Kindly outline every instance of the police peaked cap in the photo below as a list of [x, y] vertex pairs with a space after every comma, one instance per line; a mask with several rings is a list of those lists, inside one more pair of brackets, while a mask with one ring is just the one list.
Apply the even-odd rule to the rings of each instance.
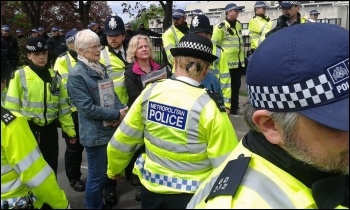
[[310, 13], [310, 15], [319, 15], [320, 13], [316, 10], [311, 10]]
[[10, 27], [7, 25], [2, 25], [1, 28], [1, 30], [10, 30]]
[[73, 29], [71, 30], [65, 34], [65, 39], [67, 44], [68, 43], [74, 40], [75, 39], [75, 35], [79, 32], [77, 31], [79, 30]]
[[42, 37], [32, 37], [34, 38], [29, 38], [27, 42], [26, 47], [27, 52], [34, 52], [47, 51], [48, 49], [48, 47], [46, 39]]
[[177, 47], [176, 48], [172, 48], [170, 49], [171, 53], [174, 57], [177, 56], [189, 56], [193, 57], [198, 58], [211, 63], [215, 61], [218, 57], [213, 55], [212, 53], [213, 47], [211, 40], [206, 37], [200, 35], [194, 34], [187, 34], [181, 38], [179, 43]]
[[249, 99], [251, 103], [255, 108], [268, 110], [274, 112], [296, 112], [325, 126], [340, 130], [349, 131], [349, 31], [339, 26], [326, 23], [318, 23], [316, 24], [298, 24], [292, 27], [287, 27], [279, 32], [273, 34], [267, 39], [255, 50], [247, 68], [246, 76], [246, 80]]
[[205, 32], [212, 33], [212, 32], [209, 19], [207, 16], [203, 15], [194, 15], [192, 19], [189, 31], [189, 33]]
[[122, 18], [116, 15], [115, 16], [111, 16], [107, 18], [104, 24], [104, 34], [109, 35], [113, 35], [124, 34], [125, 32], [125, 26], [123, 21]]

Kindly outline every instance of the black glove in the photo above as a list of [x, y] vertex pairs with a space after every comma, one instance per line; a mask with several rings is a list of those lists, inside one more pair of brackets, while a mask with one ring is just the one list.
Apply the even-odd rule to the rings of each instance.
[[288, 19], [285, 15], [281, 15], [277, 20], [277, 24], [275, 28], [277, 29], [275, 30], [279, 30], [283, 28], [288, 26], [286, 22]]

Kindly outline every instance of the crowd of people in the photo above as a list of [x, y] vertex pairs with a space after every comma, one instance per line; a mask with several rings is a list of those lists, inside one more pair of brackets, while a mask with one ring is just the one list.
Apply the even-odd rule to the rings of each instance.
[[[33, 28], [24, 46], [27, 64], [19, 67], [18, 40], [9, 34], [9, 25], [2, 25], [1, 80], [2, 102], [1, 117], [1, 208], [44, 209], [52, 208], [67, 209], [71, 207], [65, 193], [57, 184], [59, 126], [66, 143], [65, 160], [66, 177], [74, 191], [85, 191], [84, 205], [88, 209], [113, 208], [118, 202], [117, 188], [119, 181], [126, 179], [137, 185], [135, 199], [141, 201], [141, 209], [205, 208], [349, 208], [349, 34], [347, 30], [335, 25], [314, 22], [319, 12], [311, 10], [309, 20], [300, 16], [300, 1], [281, 1], [282, 15], [273, 21], [265, 14], [267, 6], [263, 1], [257, 1], [254, 7], [255, 15], [249, 23], [251, 47], [248, 53], [244, 53], [241, 24], [238, 19], [240, 7], [230, 2], [225, 8], [225, 20], [211, 28], [209, 18], [197, 9], [188, 25], [183, 9], [175, 9], [172, 15], [173, 24], [161, 35], [144, 28], [142, 22], [134, 33], [131, 29], [131, 25], [115, 14], [108, 17], [101, 28], [95, 20], [82, 30], [72, 29], [67, 32], [56, 26], [51, 28], [52, 37], [46, 38], [41, 27]], [[249, 132], [239, 141], [229, 115], [240, 115], [249, 127]], [[153, 46], [149, 36], [161, 37], [167, 61], [165, 65], [157, 63]], [[241, 77], [245, 73], [249, 101], [242, 105], [238, 104]], [[86, 184], [81, 179], [81, 164], [84, 149], [87, 156], [88, 171]], [[23, 31], [17, 29], [16, 34], [23, 36]]]

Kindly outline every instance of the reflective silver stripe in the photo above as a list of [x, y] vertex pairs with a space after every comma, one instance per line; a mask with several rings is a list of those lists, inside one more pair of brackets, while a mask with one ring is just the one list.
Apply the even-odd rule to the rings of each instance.
[[141, 144], [131, 145], [125, 144], [120, 142], [116, 139], [115, 139], [114, 135], [113, 135], [110, 141], [111, 146], [114, 148], [123, 152], [130, 152], [138, 150], [142, 145]]
[[114, 88], [119, 87], [124, 87], [125, 85], [125, 81], [113, 81], [114, 87]]
[[104, 48], [106, 49], [102, 50], [102, 55], [105, 61], [106, 66], [107, 68], [107, 72], [111, 71], [112, 67], [110, 59], [108, 55], [107, 49], [109, 48]]
[[124, 133], [124, 134], [128, 136], [133, 136], [131, 137], [136, 138], [140, 139], [144, 137], [144, 131], [142, 130], [137, 130], [125, 124], [125, 121], [123, 120], [120, 125], [119, 127], [120, 131]]
[[[69, 52], [67, 52], [66, 59], [66, 60], [68, 67], [68, 71], [72, 70], [73, 67], [72, 67], [70, 59]], [[67, 75], [68, 77], [68, 72]], [[63, 75], [62, 76], [63, 78]]]
[[215, 40], [212, 40], [212, 43], [217, 45], [220, 46], [219, 42]]
[[47, 163], [46, 166], [32, 179], [27, 182], [26, 183], [29, 188], [34, 188], [38, 186], [49, 176], [52, 171], [53, 173], [53, 171], [49, 165]]
[[176, 47], [172, 44], [167, 45], [164, 49], [166, 50], [164, 51], [171, 50], [169, 49]]
[[[60, 104], [64, 104], [68, 103], [68, 98], [60, 98], [59, 101]], [[57, 103], [56, 102], [56, 104], [57, 104]]]
[[59, 112], [59, 116], [62, 116], [70, 113], [70, 111], [71, 111], [69, 106], [65, 107], [64, 109], [60, 109]]
[[145, 138], [147, 138], [151, 143], [160, 148], [164, 149], [168, 151], [179, 153], [183, 153], [200, 154], [206, 152], [207, 147], [207, 143], [197, 144], [177, 144], [170, 142], [164, 140], [156, 137], [152, 135], [146, 130], [144, 132]]
[[[22, 110], [20, 110], [20, 113], [25, 116], [26, 116], [27, 120], [29, 118], [39, 118], [39, 120], [43, 120], [44, 118], [44, 117], [43, 113], [37, 113], [29, 112]], [[47, 113], [47, 119], [53, 118], [51, 119], [53, 119], [57, 117], [57, 112], [53, 113]]]
[[[44, 109], [44, 105], [43, 102], [33, 102], [26, 100], [22, 100], [22, 108], [37, 108]], [[47, 108], [52, 109], [57, 109], [58, 107], [58, 103], [47, 103]]]
[[[240, 46], [240, 44], [239, 43], [235, 44], [230, 43], [228, 44], [222, 44], [222, 47], [225, 48], [239, 48]], [[232, 42], [236, 40], [228, 40]]]
[[198, 144], [198, 135], [200, 114], [202, 110], [208, 103], [211, 99], [207, 94], [205, 91], [195, 102], [192, 107], [188, 114], [188, 128], [187, 132], [188, 144]]
[[230, 78], [230, 74], [228, 73], [222, 73], [221, 75], [220, 73], [220, 78]]
[[172, 32], [173, 32], [176, 45], [175, 47], [178, 45], [179, 41], [178, 37], [177, 36], [177, 32], [176, 34], [173, 24], [171, 27]]
[[20, 100], [21, 99], [17, 98], [7, 95], [6, 97], [6, 101], [17, 104], [21, 104]]
[[230, 98], [224, 97], [223, 98], [225, 103], [231, 103], [231, 102]]
[[4, 166], [1, 165], [1, 175], [3, 175], [11, 171], [12, 169], [12, 167], [8, 164]]
[[148, 106], [147, 102], [151, 95], [153, 88], [159, 83], [155, 82], [153, 83], [152, 83], [150, 88], [144, 93], [142, 103], [141, 101], [142, 111], [143, 109], [142, 113], [143, 119], [147, 119], [147, 111], [148, 107], [144, 106], [146, 105]]
[[176, 189], [180, 190], [185, 191], [195, 192], [198, 188], [201, 183], [200, 181], [194, 180], [188, 180], [169, 176], [165, 175], [156, 174], [152, 173], [145, 169], [144, 168], [145, 161], [143, 157], [139, 156], [136, 161], [136, 165], [140, 170], [142, 173], [142, 178], [152, 183], [165, 186]]
[[18, 188], [20, 186], [21, 186], [22, 183], [19, 177], [15, 178], [17, 179], [11, 181], [7, 183], [1, 184], [1, 193], [3, 194], [11, 191]]
[[227, 83], [225, 84], [221, 84], [221, 89], [230, 88], [231, 88], [231, 83]]
[[268, 204], [272, 209], [295, 209], [296, 207], [290, 199], [286, 194], [277, 184], [264, 174], [252, 168], [248, 167], [247, 171], [242, 180], [241, 186], [242, 185], [254, 191], [262, 197]]
[[22, 88], [24, 92], [23, 97], [24, 97], [23, 99], [24, 101], [28, 101], [28, 87], [26, 81], [25, 73], [24, 68], [22, 68], [18, 70], [19, 74], [19, 77], [21, 82]]
[[109, 72], [108, 74], [110, 78], [115, 78], [118, 77], [116, 78], [124, 77], [124, 72], [126, 71], [123, 70], [121, 71], [117, 71]]
[[65, 74], [61, 74], [63, 80], [64, 79], [68, 78], [69, 73], [63, 73]]
[[38, 146], [36, 146], [28, 155], [13, 167], [15, 171], [19, 174], [21, 173], [31, 166], [40, 156], [40, 150]]
[[220, 72], [218, 68], [214, 69], [209, 70], [213, 73], [213, 74], [217, 76], [217, 74], [218, 76]]
[[202, 188], [195, 193], [197, 193], [191, 200], [188, 204], [186, 208], [187, 209], [193, 209], [202, 201], [210, 194], [211, 190], [215, 183], [219, 175], [217, 175], [212, 177], [211, 176], [210, 182], [209, 182], [205, 184], [204, 188]]
[[168, 168], [175, 171], [181, 171], [185, 172], [202, 170], [207, 169], [209, 169], [208, 170], [212, 168], [209, 159], [204, 160], [199, 162], [194, 162], [176, 161], [165, 158], [159, 157], [151, 152], [146, 146], [146, 152], [149, 159], [150, 159], [154, 162], [161, 165], [166, 168]]
[[228, 153], [223, 155], [222, 155], [218, 157], [213, 158], [209, 158], [213, 168], [216, 168], [220, 166], [226, 159], [228, 157], [230, 153]]

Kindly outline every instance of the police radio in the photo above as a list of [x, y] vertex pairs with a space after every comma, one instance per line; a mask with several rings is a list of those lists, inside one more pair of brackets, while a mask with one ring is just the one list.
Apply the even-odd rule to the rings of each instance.
[[50, 84], [50, 92], [54, 95], [59, 95], [59, 82], [58, 75], [59, 77], [58, 71], [55, 71], [55, 75], [52, 79], [51, 83]]

